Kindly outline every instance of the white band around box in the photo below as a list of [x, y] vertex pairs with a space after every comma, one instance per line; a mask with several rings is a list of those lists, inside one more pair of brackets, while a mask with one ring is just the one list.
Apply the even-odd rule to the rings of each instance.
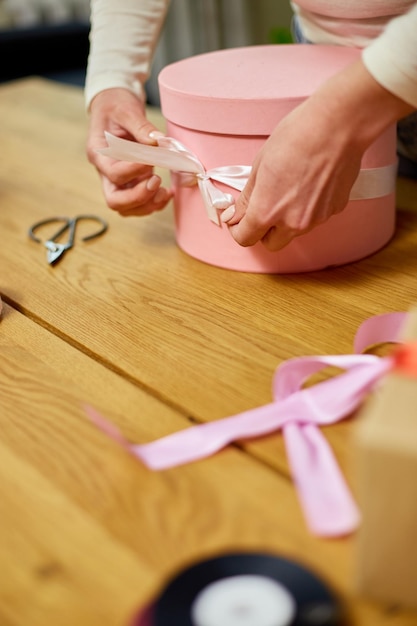
[[[180, 142], [170, 137], [164, 137], [158, 138], [158, 146], [150, 146], [123, 139], [106, 132], [105, 135], [108, 147], [98, 151], [102, 154], [120, 160], [167, 168], [171, 171], [194, 175], [194, 183], [198, 184], [209, 220], [220, 226], [218, 210], [223, 210], [235, 203], [233, 195], [224, 192], [214, 185], [212, 181], [222, 183], [239, 191], [243, 190], [251, 171], [251, 166], [245, 165], [237, 165], [225, 166], [206, 170], [196, 155]], [[397, 162], [385, 166], [361, 170], [351, 190], [349, 201], [384, 197], [394, 192], [397, 172]]]

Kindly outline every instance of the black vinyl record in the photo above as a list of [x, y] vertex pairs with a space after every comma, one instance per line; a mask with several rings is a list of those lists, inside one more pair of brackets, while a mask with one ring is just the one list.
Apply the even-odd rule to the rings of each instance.
[[[342, 624], [340, 607], [334, 596], [321, 580], [305, 568], [287, 559], [260, 553], [231, 553], [197, 563], [182, 572], [168, 583], [153, 607], [152, 626], [253, 626], [300, 626], [338, 626]], [[263, 613], [263, 617], [256, 618], [257, 612]]]

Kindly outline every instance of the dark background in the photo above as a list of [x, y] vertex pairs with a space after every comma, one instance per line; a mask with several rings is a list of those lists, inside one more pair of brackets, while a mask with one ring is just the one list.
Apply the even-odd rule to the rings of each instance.
[[18, 28], [9, 28], [0, 30], [0, 52], [1, 56], [0, 69], [0, 83], [30, 75], [39, 75], [66, 82], [83, 86], [85, 79], [85, 72], [89, 47], [88, 35], [89, 31], [89, 22], [69, 22], [64, 24], [50, 25], [42, 25], [34, 27]]

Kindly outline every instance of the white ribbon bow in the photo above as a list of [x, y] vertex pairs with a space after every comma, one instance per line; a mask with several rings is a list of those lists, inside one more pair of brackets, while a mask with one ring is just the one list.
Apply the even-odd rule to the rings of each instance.
[[[249, 177], [252, 166], [242, 165], [222, 166], [206, 171], [199, 159], [179, 141], [173, 138], [164, 136], [157, 139], [158, 146], [150, 146], [119, 138], [105, 131], [108, 147], [97, 151], [102, 154], [120, 160], [162, 167], [176, 172], [192, 174], [198, 184], [209, 219], [217, 225], [221, 225], [218, 214], [218, 210], [223, 210], [234, 204], [235, 200], [231, 194], [224, 193], [210, 181], [217, 181], [237, 190], [242, 191]], [[393, 193], [395, 189], [397, 163], [381, 167], [361, 170], [351, 190], [349, 200], [355, 200], [377, 198]]]
[[195, 176], [195, 181], [199, 187], [209, 219], [216, 224], [220, 225], [218, 210], [223, 210], [234, 204], [234, 199], [232, 195], [221, 191], [211, 181], [217, 181], [237, 190], [242, 191], [248, 179], [252, 166], [226, 166], [214, 168], [206, 171], [203, 165], [196, 156], [177, 140], [169, 137], [161, 137], [157, 139], [159, 146], [150, 146], [119, 138], [105, 131], [108, 147], [99, 150], [100, 153], [118, 160], [141, 163], [148, 165], [163, 167], [175, 172], [191, 174]]

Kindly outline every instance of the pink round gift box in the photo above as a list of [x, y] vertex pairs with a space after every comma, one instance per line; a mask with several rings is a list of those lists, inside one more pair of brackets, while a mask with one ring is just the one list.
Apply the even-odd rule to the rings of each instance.
[[[162, 113], [167, 123], [167, 134], [179, 141], [197, 156], [206, 170], [222, 166], [251, 165], [256, 154], [279, 121], [310, 95], [329, 77], [360, 57], [360, 50], [346, 47], [290, 44], [242, 47], [201, 54], [168, 65], [158, 74]], [[306, 272], [349, 263], [374, 253], [389, 241], [395, 230], [395, 190], [382, 197], [349, 201], [344, 210], [310, 232], [295, 239], [281, 251], [269, 252], [260, 242], [250, 247], [242, 247], [235, 242], [225, 225], [219, 226], [209, 220], [198, 186], [184, 186], [176, 184], [174, 203], [177, 244], [187, 254], [206, 263], [238, 271], [264, 273], [285, 273]], [[396, 133], [394, 124], [366, 151], [362, 161], [362, 169], [379, 168], [396, 164]], [[237, 197], [239, 192], [216, 182], [220, 189]]]

